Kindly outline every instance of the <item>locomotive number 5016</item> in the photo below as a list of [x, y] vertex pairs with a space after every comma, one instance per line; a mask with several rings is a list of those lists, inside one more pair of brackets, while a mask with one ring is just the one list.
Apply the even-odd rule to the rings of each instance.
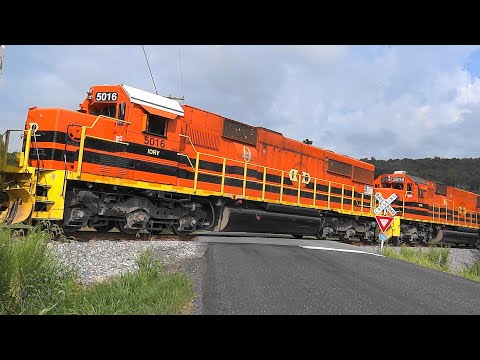
[[165, 146], [165, 141], [166, 140], [157, 138], [146, 136], [144, 138], [144, 144], [147, 145], [154, 146], [162, 148], [166, 147]]

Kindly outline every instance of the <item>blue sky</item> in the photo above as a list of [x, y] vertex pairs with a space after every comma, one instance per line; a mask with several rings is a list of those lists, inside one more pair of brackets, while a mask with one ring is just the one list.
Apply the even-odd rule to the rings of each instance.
[[[357, 158], [374, 157], [378, 159], [440, 157], [480, 157], [480, 54], [480, 46], [306, 46], [222, 45], [200, 46], [162, 46], [147, 45], [146, 50], [159, 94], [164, 95], [185, 96], [184, 103], [243, 122], [272, 129], [297, 140], [311, 139], [314, 145]], [[7, 44], [0, 86], [0, 133], [12, 128], [23, 129], [28, 107], [61, 107], [76, 110], [84, 98], [89, 87], [96, 84], [124, 84], [155, 92], [141, 45], [74, 45], [32, 46]]]

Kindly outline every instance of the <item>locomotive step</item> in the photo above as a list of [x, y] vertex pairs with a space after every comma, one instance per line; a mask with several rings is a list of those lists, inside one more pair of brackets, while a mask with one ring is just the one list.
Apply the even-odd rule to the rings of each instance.
[[35, 199], [36, 203], [49, 204], [54, 204], [55, 202], [55, 201], [43, 199], [36, 199], [36, 201]]
[[50, 189], [51, 187], [51, 185], [43, 184], [37, 184], [37, 187], [41, 187], [46, 189]]

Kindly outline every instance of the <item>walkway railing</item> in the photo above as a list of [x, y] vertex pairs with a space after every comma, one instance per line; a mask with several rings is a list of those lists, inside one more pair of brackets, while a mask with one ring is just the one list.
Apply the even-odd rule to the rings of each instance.
[[[187, 157], [190, 165], [194, 171], [193, 193], [197, 193], [206, 190], [199, 185], [199, 176], [205, 175], [219, 178], [217, 190], [209, 190], [216, 195], [225, 196], [229, 180], [241, 182], [241, 187], [230, 187], [227, 195], [254, 201], [267, 201], [275, 203], [330, 210], [331, 209], [340, 210], [346, 213], [355, 213], [371, 215], [374, 203], [372, 195], [367, 195], [355, 191], [355, 186], [348, 185], [311, 176], [305, 173], [296, 173], [291, 185], [285, 184], [285, 178], [290, 176], [289, 171], [250, 163], [249, 161], [232, 159], [197, 151], [188, 135], [179, 134], [189, 141], [195, 153], [195, 165], [190, 160], [188, 155], [180, 153], [178, 155]], [[211, 161], [222, 166], [220, 172], [200, 168], [201, 161]], [[238, 174], [227, 174], [227, 166], [234, 166], [243, 170]], [[280, 178], [280, 183], [267, 180], [267, 174], [271, 177]], [[278, 188], [278, 191], [267, 191], [268, 187]], [[334, 193], [333, 188], [340, 189], [340, 194]], [[312, 187], [301, 186], [313, 183]], [[249, 169], [251, 174], [256, 173], [256, 177], [249, 174]], [[339, 206], [333, 206], [334, 200]]]

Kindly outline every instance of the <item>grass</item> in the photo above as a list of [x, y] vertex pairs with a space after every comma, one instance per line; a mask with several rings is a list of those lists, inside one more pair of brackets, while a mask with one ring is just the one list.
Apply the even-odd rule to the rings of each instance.
[[470, 279], [474, 281], [480, 282], [480, 260], [477, 260], [474, 265], [469, 268], [462, 270], [459, 274], [464, 277]]
[[137, 261], [138, 270], [98, 284], [80, 291], [69, 294], [62, 305], [52, 309], [50, 313], [67, 314], [87, 314], [91, 315], [124, 314], [179, 314], [193, 296], [192, 286], [185, 275], [180, 273], [170, 274], [164, 271], [164, 265], [154, 258], [151, 252], [145, 251]]
[[399, 251], [397, 251], [393, 248], [388, 246], [384, 247], [382, 254], [388, 257], [399, 259], [417, 264], [421, 266], [454, 274], [475, 281], [480, 282], [480, 260], [475, 263], [472, 267], [463, 270], [459, 272], [455, 272], [450, 269], [448, 265], [448, 261], [450, 256], [450, 249], [448, 246], [438, 247], [430, 247], [426, 249], [419, 249], [408, 247], [402, 244]]
[[66, 267], [61, 265], [48, 248], [47, 244], [50, 238], [48, 234], [37, 230], [28, 234], [24, 240], [12, 236], [12, 229], [0, 228], [0, 314], [25, 314], [40, 313], [43, 309], [47, 308], [60, 301], [64, 293], [75, 285], [75, 274]]
[[448, 260], [450, 249], [446, 247], [444, 248], [439, 248], [431, 247], [426, 250], [422, 249], [418, 251], [414, 248], [412, 248], [402, 245], [399, 252], [395, 251], [394, 248], [389, 247], [385, 247], [382, 254], [389, 257], [400, 259], [414, 263], [415, 263], [421, 266], [432, 268], [438, 270], [445, 271], [449, 270], [448, 264]]
[[128, 273], [91, 286], [82, 286], [73, 270], [60, 262], [48, 246], [49, 236], [43, 231], [36, 229], [24, 238], [15, 238], [9, 228], [0, 228], [0, 314], [180, 314], [194, 295], [192, 285], [184, 273], [168, 273], [163, 264], [154, 257], [151, 251], [144, 251], [137, 260], [137, 269], [133, 272]]

